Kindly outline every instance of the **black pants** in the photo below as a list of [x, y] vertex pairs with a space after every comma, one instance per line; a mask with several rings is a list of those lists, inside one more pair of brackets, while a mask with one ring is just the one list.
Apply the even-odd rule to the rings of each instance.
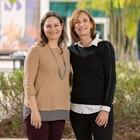
[[28, 139], [29, 140], [61, 140], [61, 139], [63, 132], [65, 124], [65, 120], [51, 121], [42, 121], [42, 125], [40, 129], [34, 129], [36, 128], [31, 125], [30, 116], [28, 118], [24, 120], [24, 123], [26, 128], [25, 128], [27, 133]]
[[111, 109], [111, 112], [109, 114], [109, 118], [107, 126], [104, 129], [104, 126], [100, 126], [100, 127], [96, 124], [95, 120], [99, 112], [98, 113], [88, 114], [79, 114], [72, 111], [70, 111], [70, 118], [71, 124], [75, 134], [77, 140], [92, 140], [92, 137], [94, 137], [94, 140], [112, 140], [113, 134], [113, 128], [114, 120], [113, 113], [113, 109]]

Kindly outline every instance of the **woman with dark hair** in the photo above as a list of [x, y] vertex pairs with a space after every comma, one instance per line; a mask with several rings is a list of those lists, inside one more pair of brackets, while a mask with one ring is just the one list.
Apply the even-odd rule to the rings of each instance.
[[71, 103], [70, 120], [77, 140], [92, 140], [92, 137], [94, 137], [94, 140], [112, 140], [113, 128], [113, 104], [114, 91], [116, 82], [115, 61], [115, 56], [113, 47], [110, 42], [101, 40], [96, 32], [96, 26], [93, 18], [91, 14], [87, 11], [83, 9], [76, 9], [72, 15], [70, 21], [70, 30], [71, 36], [73, 43], [69, 48], [70, 52], [70, 59], [73, 71], [73, 82], [71, 96]]
[[69, 79], [70, 67], [69, 52], [66, 45], [67, 39], [66, 31], [65, 30], [64, 23], [61, 17], [55, 12], [50, 11], [45, 14], [41, 21], [40, 30], [40, 39], [36, 42], [33, 45], [29, 50], [25, 59], [24, 74], [24, 102], [23, 115], [26, 128], [27, 134], [29, 140], [61, 140], [62, 135], [64, 128], [65, 122], [69, 117], [69, 110], [70, 106], [69, 101]]

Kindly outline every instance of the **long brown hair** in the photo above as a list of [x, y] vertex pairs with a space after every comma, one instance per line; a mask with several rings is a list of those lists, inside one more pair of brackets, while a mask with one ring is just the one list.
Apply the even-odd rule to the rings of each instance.
[[45, 46], [48, 42], [48, 38], [46, 36], [44, 32], [44, 28], [43, 30], [44, 26], [44, 24], [47, 18], [52, 17], [52, 16], [58, 18], [61, 24], [62, 26], [63, 24], [62, 29], [62, 33], [58, 41], [58, 45], [62, 51], [61, 45], [65, 44], [64, 45], [65, 47], [68, 39], [66, 32], [66, 29], [65, 28], [63, 19], [55, 12], [54, 11], [50, 11], [46, 13], [43, 17], [41, 21], [40, 28], [40, 39], [38, 43], [42, 45], [40, 46]]
[[78, 17], [80, 13], [84, 13], [89, 17], [91, 24], [92, 22], [93, 28], [91, 28], [91, 35], [92, 39], [94, 39], [96, 35], [96, 31], [95, 33], [96, 29], [96, 25], [94, 20], [92, 16], [87, 10], [83, 9], [78, 9], [74, 11], [71, 17], [70, 22], [70, 30], [71, 38], [73, 42], [74, 43], [80, 41], [80, 39], [78, 35], [75, 30], [75, 21], [77, 17]]

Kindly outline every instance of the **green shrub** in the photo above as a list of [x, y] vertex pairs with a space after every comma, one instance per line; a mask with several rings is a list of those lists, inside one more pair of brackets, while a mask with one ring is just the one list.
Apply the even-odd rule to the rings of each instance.
[[[134, 124], [140, 126], [139, 116], [140, 112], [140, 77], [139, 64], [137, 63], [117, 62], [116, 70], [117, 74], [117, 81], [115, 93], [114, 105], [115, 127], [116, 132], [118, 130], [124, 126], [134, 127], [135, 126], [130, 124]], [[22, 118], [23, 96], [23, 69], [20, 69], [8, 74], [6, 74], [0, 73], [0, 137], [20, 137], [24, 135], [23, 122]]]
[[115, 122], [116, 128], [119, 129], [119, 127], [129, 125], [132, 123], [138, 123], [140, 111], [140, 78], [139, 63], [135, 63], [129, 62], [128, 63], [124, 62], [117, 62], [116, 73], [117, 71], [117, 83], [115, 93], [115, 102], [114, 106]]
[[20, 70], [17, 70], [8, 74], [0, 73], [0, 111], [0, 122], [1, 120], [0, 127], [0, 137], [12, 136], [17, 135], [15, 134], [20, 134], [23, 127], [22, 113], [23, 103], [23, 69], [18, 69]]

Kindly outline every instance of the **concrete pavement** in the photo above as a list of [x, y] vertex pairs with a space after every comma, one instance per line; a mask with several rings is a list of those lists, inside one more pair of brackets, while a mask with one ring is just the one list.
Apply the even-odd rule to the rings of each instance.
[[20, 138], [0, 138], [0, 140], [26, 140], [28, 139]]
[[[21, 138], [0, 138], [0, 140], [27, 140], [29, 139]], [[64, 140], [76, 140], [74, 139], [61, 139]]]

